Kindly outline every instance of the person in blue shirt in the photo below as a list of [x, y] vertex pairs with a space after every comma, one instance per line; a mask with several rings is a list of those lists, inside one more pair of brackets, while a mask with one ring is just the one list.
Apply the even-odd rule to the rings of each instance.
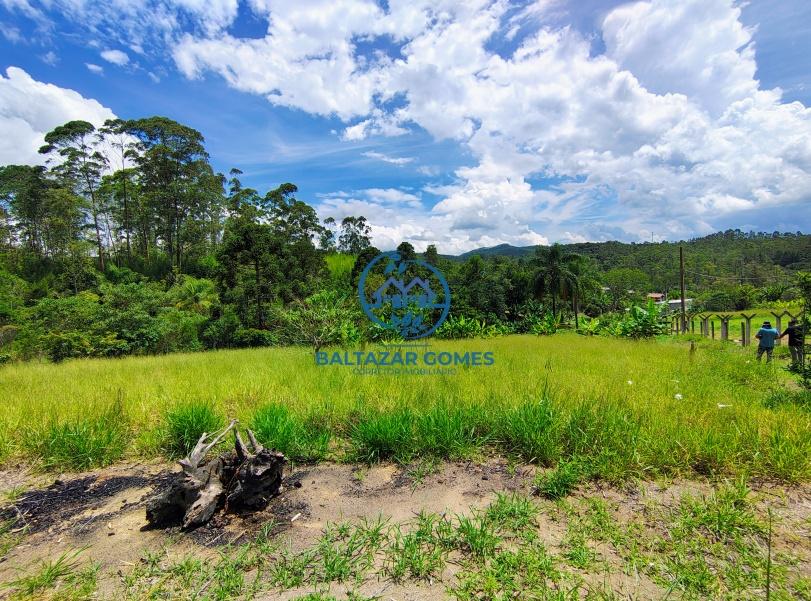
[[773, 328], [769, 321], [765, 321], [762, 326], [758, 331], [755, 336], [759, 341], [757, 352], [757, 360], [760, 361], [763, 354], [766, 353], [767, 357], [767, 363], [771, 362], [772, 359], [775, 342], [780, 335], [780, 333], [777, 329]]

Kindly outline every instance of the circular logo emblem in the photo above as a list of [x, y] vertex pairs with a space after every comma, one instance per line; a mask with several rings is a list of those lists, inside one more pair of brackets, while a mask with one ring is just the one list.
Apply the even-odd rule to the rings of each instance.
[[450, 307], [450, 292], [447, 282], [441, 272], [431, 264], [418, 259], [403, 259], [399, 252], [393, 251], [380, 254], [367, 264], [360, 276], [358, 290], [361, 306], [370, 320], [384, 328], [396, 331], [407, 341], [428, 336], [436, 330], [447, 317]]

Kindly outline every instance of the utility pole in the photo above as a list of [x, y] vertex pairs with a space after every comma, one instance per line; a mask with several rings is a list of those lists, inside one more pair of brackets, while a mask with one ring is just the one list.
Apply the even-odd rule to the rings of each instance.
[[685, 288], [685, 281], [684, 258], [683, 246], [680, 245], [679, 249], [680, 269], [680, 282], [681, 316], [681, 330], [683, 334], [687, 331], [686, 309]]

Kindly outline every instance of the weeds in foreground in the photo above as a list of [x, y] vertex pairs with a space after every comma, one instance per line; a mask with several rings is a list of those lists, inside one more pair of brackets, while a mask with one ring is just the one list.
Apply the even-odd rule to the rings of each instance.
[[79, 558], [84, 549], [64, 553], [54, 560], [41, 561], [32, 573], [6, 583], [2, 587], [9, 591], [11, 599], [37, 599], [45, 597], [45, 593], [51, 591], [51, 597], [57, 597], [66, 601], [77, 601], [89, 599], [95, 594], [97, 579], [98, 565], [94, 564], [81, 568]]
[[[463, 601], [491, 599], [612, 600], [629, 597], [629, 590], [622, 583], [645, 581], [645, 598], [722, 599], [760, 599], [768, 581], [773, 599], [807, 598], [809, 582], [793, 557], [778, 553], [769, 558], [761, 518], [748, 491], [732, 482], [699, 499], [685, 494], [676, 506], [652, 506], [621, 521], [617, 506], [599, 497], [549, 503], [519, 494], [500, 494], [487, 508], [456, 516], [422, 512], [411, 522], [391, 524], [382, 519], [356, 523], [328, 524], [317, 543], [297, 552], [270, 539], [267, 530], [250, 543], [223, 549], [216, 561], [204, 561], [188, 556], [173, 561], [166, 552], [146, 554], [140, 564], [123, 577], [127, 598], [252, 599], [294, 588], [303, 589], [301, 599], [315, 600], [336, 599], [328, 594], [334, 582], [351, 591], [384, 578], [405, 585], [413, 581], [444, 587], [450, 597]], [[542, 519], [564, 523], [565, 535], [550, 534]], [[361, 600], [350, 591], [339, 598]]]
[[534, 487], [537, 494], [551, 500], [559, 499], [567, 496], [581, 483], [589, 477], [590, 473], [588, 462], [579, 456], [567, 460], [561, 461], [554, 470], [546, 472], [540, 472], [536, 475]]
[[0, 521], [0, 561], [2, 561], [11, 550], [19, 544], [24, 537], [25, 533], [25, 528], [19, 528], [17, 519], [11, 519]]

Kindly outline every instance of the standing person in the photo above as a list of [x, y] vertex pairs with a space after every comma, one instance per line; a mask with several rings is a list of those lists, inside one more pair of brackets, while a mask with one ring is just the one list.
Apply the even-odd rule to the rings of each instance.
[[796, 319], [792, 319], [785, 330], [780, 336], [781, 340], [784, 336], [788, 336], [788, 345], [791, 353], [792, 367], [798, 369], [802, 367], [803, 363], [803, 358], [804, 332]]
[[765, 352], [767, 356], [767, 363], [772, 361], [773, 352], [776, 339], [780, 336], [780, 332], [777, 329], [773, 328], [769, 321], [764, 321], [762, 326], [756, 334], [756, 337], [759, 341], [757, 352], [757, 360], [760, 361], [762, 356]]

